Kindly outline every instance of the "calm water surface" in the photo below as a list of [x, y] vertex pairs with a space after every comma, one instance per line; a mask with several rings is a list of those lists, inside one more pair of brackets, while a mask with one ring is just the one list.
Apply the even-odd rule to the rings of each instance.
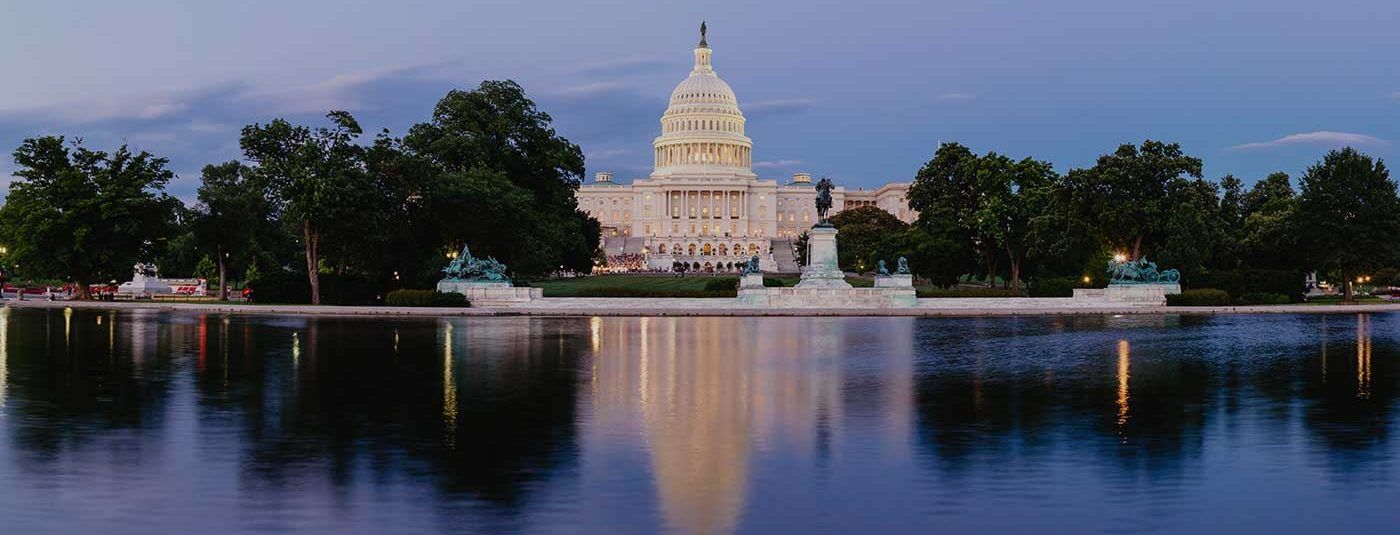
[[1400, 317], [1396, 315], [948, 319], [876, 318], [565, 318], [346, 319], [170, 313], [0, 309], [0, 531], [7, 533], [688, 533], [1400, 533], [1397, 412]]

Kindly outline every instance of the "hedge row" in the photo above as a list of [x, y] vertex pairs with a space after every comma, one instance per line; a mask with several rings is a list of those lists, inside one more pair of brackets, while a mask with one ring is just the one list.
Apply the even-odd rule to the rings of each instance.
[[1073, 278], [1039, 278], [1031, 281], [1028, 293], [1030, 297], [1073, 297], [1073, 289], [1082, 287], [1081, 280]]
[[1197, 288], [1183, 291], [1179, 294], [1167, 295], [1167, 305], [1172, 306], [1227, 306], [1231, 304], [1230, 294], [1222, 290], [1211, 288]]
[[1253, 295], [1253, 301], [1267, 301], [1280, 295], [1285, 297], [1291, 302], [1301, 302], [1306, 291], [1304, 273], [1290, 270], [1241, 269], [1228, 271], [1205, 271], [1183, 278], [1181, 285], [1185, 288], [1220, 289], [1232, 296], [1238, 296], [1242, 302]]
[[453, 292], [444, 293], [433, 290], [422, 290], [402, 289], [389, 292], [385, 298], [385, 304], [391, 306], [418, 307], [457, 307], [468, 306], [465, 296], [459, 293]]

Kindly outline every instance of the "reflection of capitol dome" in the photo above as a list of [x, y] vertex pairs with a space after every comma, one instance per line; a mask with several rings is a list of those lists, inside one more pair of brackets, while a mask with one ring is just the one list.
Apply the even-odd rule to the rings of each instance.
[[694, 51], [695, 63], [690, 75], [673, 89], [668, 108], [661, 118], [662, 134], [654, 141], [655, 157], [655, 176], [667, 176], [679, 171], [732, 174], [752, 178], [751, 161], [752, 141], [744, 135], [745, 118], [739, 108], [735, 94], [728, 84], [718, 77], [711, 63], [711, 51], [706, 42], [704, 24], [700, 43]]

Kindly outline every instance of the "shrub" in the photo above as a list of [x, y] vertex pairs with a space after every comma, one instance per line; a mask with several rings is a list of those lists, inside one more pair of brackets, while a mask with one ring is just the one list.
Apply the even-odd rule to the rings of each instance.
[[1287, 296], [1291, 302], [1301, 302], [1306, 289], [1302, 272], [1289, 270], [1238, 269], [1225, 271], [1206, 271], [1183, 277], [1182, 284], [1184, 288], [1215, 288], [1223, 290], [1231, 295], [1242, 296], [1258, 293], [1269, 293]]
[[1030, 286], [1028, 293], [1030, 297], [1073, 297], [1073, 289], [1080, 286], [1080, 280], [1071, 278], [1040, 278], [1034, 280]]
[[1250, 305], [1264, 305], [1289, 304], [1292, 300], [1286, 295], [1277, 293], [1265, 292], [1256, 292], [1246, 294], [1237, 299], [1237, 304]]
[[785, 280], [779, 278], [769, 277], [763, 277], [763, 285], [766, 287], [784, 287], [789, 286]]
[[1229, 294], [1224, 290], [1209, 288], [1197, 288], [1183, 291], [1181, 294], [1167, 295], [1167, 305], [1172, 306], [1229, 306], [1231, 302]]
[[718, 277], [706, 282], [703, 288], [704, 292], [737, 292], [739, 279], [735, 277]]
[[459, 293], [453, 292], [446, 293], [430, 290], [401, 289], [389, 292], [385, 298], [385, 303], [390, 306], [422, 307], [437, 306], [467, 306], [465, 296]]

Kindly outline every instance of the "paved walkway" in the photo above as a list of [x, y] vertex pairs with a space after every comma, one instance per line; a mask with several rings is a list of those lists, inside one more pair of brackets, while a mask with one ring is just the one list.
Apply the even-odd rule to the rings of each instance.
[[366, 306], [332, 306], [167, 302], [89, 302], [33, 300], [19, 301], [8, 299], [3, 304], [10, 307], [156, 310], [250, 314], [303, 314], [353, 316], [368, 315], [391, 316], [769, 316], [995, 316], [1189, 314], [1193, 315], [1400, 312], [1400, 304], [1332, 305], [1292, 305], [1208, 307], [1127, 306], [1059, 298], [920, 298], [915, 308], [760, 308], [737, 305], [733, 299], [712, 298], [547, 298], [529, 304], [504, 307], [455, 308]]

